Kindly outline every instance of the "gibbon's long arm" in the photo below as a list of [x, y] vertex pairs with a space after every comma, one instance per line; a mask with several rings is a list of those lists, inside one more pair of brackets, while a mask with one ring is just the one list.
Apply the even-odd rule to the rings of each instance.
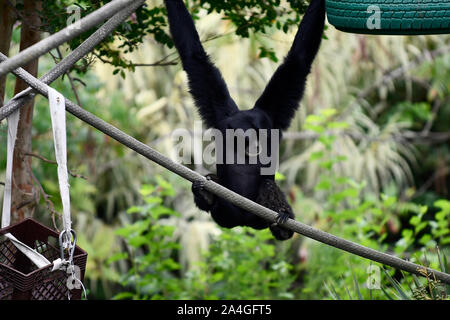
[[182, 0], [165, 0], [170, 28], [173, 40], [181, 58], [183, 67], [188, 76], [190, 92], [194, 99], [197, 107], [202, 118], [206, 123], [208, 127], [213, 127], [222, 119], [238, 111], [236, 104], [232, 99], [225, 83], [218, 69], [212, 64], [201, 43], [192, 18], [189, 13]]
[[303, 95], [307, 76], [310, 71], [312, 63], [318, 51], [320, 45], [324, 27], [325, 15], [325, 0], [312, 0], [302, 20], [291, 48], [282, 65], [280, 65], [269, 82], [263, 93], [255, 104], [255, 108], [261, 109], [267, 112], [274, 121], [274, 127], [283, 130], [288, 128]]

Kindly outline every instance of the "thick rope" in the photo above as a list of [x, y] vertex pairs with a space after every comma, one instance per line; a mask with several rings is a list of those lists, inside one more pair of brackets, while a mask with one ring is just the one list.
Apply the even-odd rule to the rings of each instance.
[[[47, 73], [39, 79], [48, 85], [65, 73], [79, 60], [94, 49], [99, 44], [139, 7], [146, 1], [144, 0], [138, 0], [130, 6], [123, 9], [111, 18], [74, 50]], [[36, 94], [32, 88], [27, 88], [18, 94], [0, 108], [0, 122], [15, 111], [33, 99]]]
[[[66, 98], [66, 109], [76, 117], [85, 122], [145, 157], [153, 161], [184, 178], [192, 182], [198, 180], [204, 181], [206, 189], [214, 194], [227, 200], [235, 205], [269, 221], [274, 222], [278, 213], [262, 206], [210, 180], [182, 165], [174, 162], [167, 157], [85, 110]], [[426, 271], [428, 275], [437, 279], [445, 283], [450, 284], [450, 274], [427, 268], [399, 258], [358, 244], [335, 236], [302, 223], [295, 220], [289, 219], [283, 226], [297, 233], [334, 247], [362, 257], [374, 261], [399, 269], [421, 276], [425, 276], [423, 272]], [[46, 84], [40, 81], [24, 70], [20, 68], [13, 71], [15, 75], [23, 80], [41, 94], [48, 98], [48, 88]], [[7, 57], [0, 53], [0, 61], [6, 61]]]
[[0, 77], [13, 70], [47, 53], [53, 49], [83, 33], [107, 19], [111, 17], [119, 11], [127, 6], [131, 6], [133, 3], [142, 1], [128, 0], [114, 0], [88, 15], [79, 21], [80, 28], [74, 28], [70, 25], [64, 29], [33, 45], [29, 47], [7, 61], [0, 63]]

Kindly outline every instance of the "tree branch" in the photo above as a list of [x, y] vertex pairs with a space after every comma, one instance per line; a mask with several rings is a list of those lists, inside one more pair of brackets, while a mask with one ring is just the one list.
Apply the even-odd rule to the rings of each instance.
[[[81, 101], [79, 97], [79, 95], [75, 86], [74, 81], [70, 73], [70, 69], [65, 72], [68, 78], [73, 92], [78, 105], [82, 106]], [[58, 46], [56, 49], [58, 55], [61, 62], [63, 60], [63, 56]]]
[[[23, 155], [34, 157], [44, 162], [51, 164], [57, 165], [57, 162], [52, 160], [47, 159], [40, 155], [35, 153], [26, 153]], [[86, 180], [88, 180], [85, 176], [78, 174], [75, 173], [70, 170], [68, 170], [68, 172], [72, 177], [76, 178], [80, 178]]]
[[446, 168], [442, 168], [434, 173], [415, 193], [411, 196], [410, 195], [409, 199], [416, 198], [424, 193], [432, 186], [433, 182], [439, 178], [444, 176], [448, 174], [449, 170]]
[[372, 85], [365, 89], [360, 92], [357, 96], [357, 100], [363, 99], [365, 97], [373, 90], [377, 88], [381, 85], [396, 79], [402, 76], [406, 71], [414, 68], [421, 64], [427, 60], [450, 52], [450, 46], [445, 46], [430, 52], [428, 50], [415, 61], [411, 63], [406, 66], [402, 66], [388, 72], [378, 81]]
[[430, 117], [424, 127], [421, 133], [422, 134], [428, 134], [431, 129], [436, 118], [440, 108], [443, 103], [443, 102], [437, 99], [434, 102], [432, 112]]
[[40, 194], [42, 194], [48, 210], [51, 214], [53, 225], [55, 229], [58, 233], [59, 231], [56, 224], [55, 217], [55, 216], [60, 214], [55, 210], [54, 203], [50, 200], [50, 196], [46, 193], [43, 187], [39, 181], [35, 176], [33, 172], [31, 172], [31, 175], [33, 180], [38, 187]]

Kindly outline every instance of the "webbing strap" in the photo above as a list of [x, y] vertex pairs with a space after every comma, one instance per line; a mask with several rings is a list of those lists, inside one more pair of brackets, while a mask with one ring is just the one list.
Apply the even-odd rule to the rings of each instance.
[[[67, 232], [66, 234], [70, 235], [71, 228], [70, 205], [70, 198], [68, 178], [67, 161], [66, 126], [66, 121], [65, 98], [57, 91], [49, 87], [49, 95], [50, 115], [51, 117], [55, 151], [58, 168], [58, 178], [63, 207], [63, 227]], [[11, 217], [12, 174], [13, 164], [13, 157], [17, 132], [18, 124], [20, 116], [20, 111], [18, 110], [8, 117], [7, 163], [5, 183], [3, 208], [2, 211], [2, 229], [10, 225]], [[4, 235], [40, 269], [52, 263], [38, 252], [16, 238], [9, 233]]]
[[57, 166], [57, 170], [60, 193], [62, 201], [63, 211], [62, 217], [64, 230], [70, 235], [71, 227], [70, 204], [70, 198], [68, 177], [67, 160], [66, 126], [66, 117], [65, 100], [64, 96], [55, 90], [49, 87], [48, 95], [50, 108], [50, 113], [51, 117], [55, 151]]
[[[1, 227], [4, 228], [10, 225], [11, 217], [11, 206], [12, 184], [12, 179], [13, 159], [14, 149], [17, 133], [18, 124], [20, 116], [20, 110], [17, 110], [8, 117], [8, 127], [7, 150], [7, 159], [5, 183], [4, 196], [2, 212], [2, 222]], [[24, 254], [39, 268], [49, 265], [50, 261], [33, 249], [16, 238], [10, 233], [4, 235]]]

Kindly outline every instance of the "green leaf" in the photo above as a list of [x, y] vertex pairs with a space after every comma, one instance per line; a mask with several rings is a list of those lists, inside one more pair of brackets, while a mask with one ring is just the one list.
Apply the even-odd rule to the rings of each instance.
[[332, 201], [337, 202], [341, 201], [348, 198], [357, 198], [359, 195], [359, 191], [355, 189], [351, 188], [349, 188], [335, 194], [330, 197]]
[[164, 201], [159, 197], [146, 197], [145, 200], [146, 203], [149, 204], [160, 204]]
[[341, 300], [341, 299], [339, 295], [336, 291], [332, 283], [331, 282], [329, 287], [325, 281], [324, 284], [324, 285], [327, 290], [332, 298], [335, 300]]
[[364, 299], [360, 291], [359, 284], [353, 271], [352, 269], [353, 282], [354, 282], [355, 289], [357, 293], [358, 299], [360, 300], [364, 300]]
[[146, 184], [142, 186], [140, 190], [140, 194], [145, 197], [149, 195], [155, 191], [155, 186]]
[[163, 269], [174, 270], [179, 270], [181, 268], [180, 264], [179, 264], [176, 262], [171, 258], [164, 260], [162, 264]]
[[422, 244], [425, 245], [432, 240], [431, 236], [428, 234], [423, 235], [420, 239], [419, 242], [420, 243]]
[[414, 233], [413, 232], [411, 229], [405, 229], [403, 230], [402, 231], [402, 237], [407, 240], [413, 239], [412, 238]]
[[442, 209], [442, 211], [450, 212], [450, 201], [441, 199], [442, 200], [439, 200], [435, 201], [433, 205]]
[[409, 221], [413, 226], [417, 226], [421, 221], [421, 217], [419, 216], [413, 216]]
[[274, 50], [272, 49], [268, 49], [264, 47], [261, 46], [259, 49], [260, 49], [259, 57], [262, 58], [266, 58], [266, 57], [275, 62], [278, 62], [278, 59]]
[[388, 300], [396, 300], [383, 288], [385, 287], [381, 286], [381, 289]]
[[313, 152], [310, 157], [310, 161], [313, 161], [323, 158], [324, 154], [324, 152], [322, 151], [316, 151], [318, 152]]
[[392, 284], [396, 291], [398, 293], [402, 300], [410, 300], [410, 299], [401, 286], [395, 279], [394, 280], [384, 268], [383, 270], [389, 281]]
[[450, 236], [446, 237], [445, 237], [440, 240], [440, 242], [443, 246], [444, 245], [450, 244]]
[[428, 224], [426, 221], [425, 222], [421, 222], [420, 224], [415, 227], [415, 234], [417, 234], [425, 228]]
[[323, 143], [326, 147], [331, 147], [331, 146], [334, 142], [336, 138], [336, 137], [331, 135], [327, 136], [325, 135], [321, 135], [318, 140]]
[[320, 113], [321, 114], [327, 118], [334, 116], [337, 112], [337, 110], [333, 108], [325, 108], [327, 109], [323, 109], [319, 111]]
[[315, 132], [319, 134], [321, 134], [325, 132], [325, 130], [322, 126], [318, 125], [314, 125], [310, 123], [306, 123], [304, 126], [304, 127], [306, 130], [310, 130]]
[[130, 226], [125, 226], [127, 227], [120, 228], [116, 230], [115, 229], [115, 234], [123, 237], [126, 238], [134, 232], [134, 229]]
[[[323, 119], [323, 118], [317, 115], [308, 115], [305, 120], [306, 124], [318, 124], [322, 123]], [[321, 128], [323, 129], [322, 126]]]
[[398, 198], [394, 197], [383, 195], [382, 198], [384, 199], [383, 204], [384, 207], [389, 208], [393, 206], [397, 201], [397, 199]]
[[134, 247], [137, 248], [148, 243], [148, 239], [144, 236], [139, 236], [141, 235], [133, 237], [130, 239], [129, 240], [129, 244]]
[[343, 122], [331, 122], [327, 124], [327, 127], [330, 129], [346, 129], [350, 126], [347, 123]]
[[285, 174], [284, 176], [282, 173], [281, 173], [277, 171], [275, 174], [275, 181], [282, 181], [286, 180]]
[[331, 181], [327, 178], [323, 177], [317, 184], [315, 187], [315, 190], [329, 190], [332, 186], [332, 185]]
[[331, 169], [334, 163], [332, 160], [327, 160], [325, 161], [321, 161], [319, 165], [321, 167], [328, 170], [332, 170]]
[[129, 214], [138, 213], [142, 211], [144, 209], [141, 207], [137, 206], [133, 206], [131, 207], [127, 210], [128, 215]]
[[119, 252], [114, 254], [109, 258], [107, 259], [106, 264], [110, 264], [117, 261], [121, 260], [128, 259], [128, 253], [124, 252]]
[[122, 292], [116, 295], [111, 299], [116, 300], [132, 299], [134, 298], [134, 294], [130, 292]]

